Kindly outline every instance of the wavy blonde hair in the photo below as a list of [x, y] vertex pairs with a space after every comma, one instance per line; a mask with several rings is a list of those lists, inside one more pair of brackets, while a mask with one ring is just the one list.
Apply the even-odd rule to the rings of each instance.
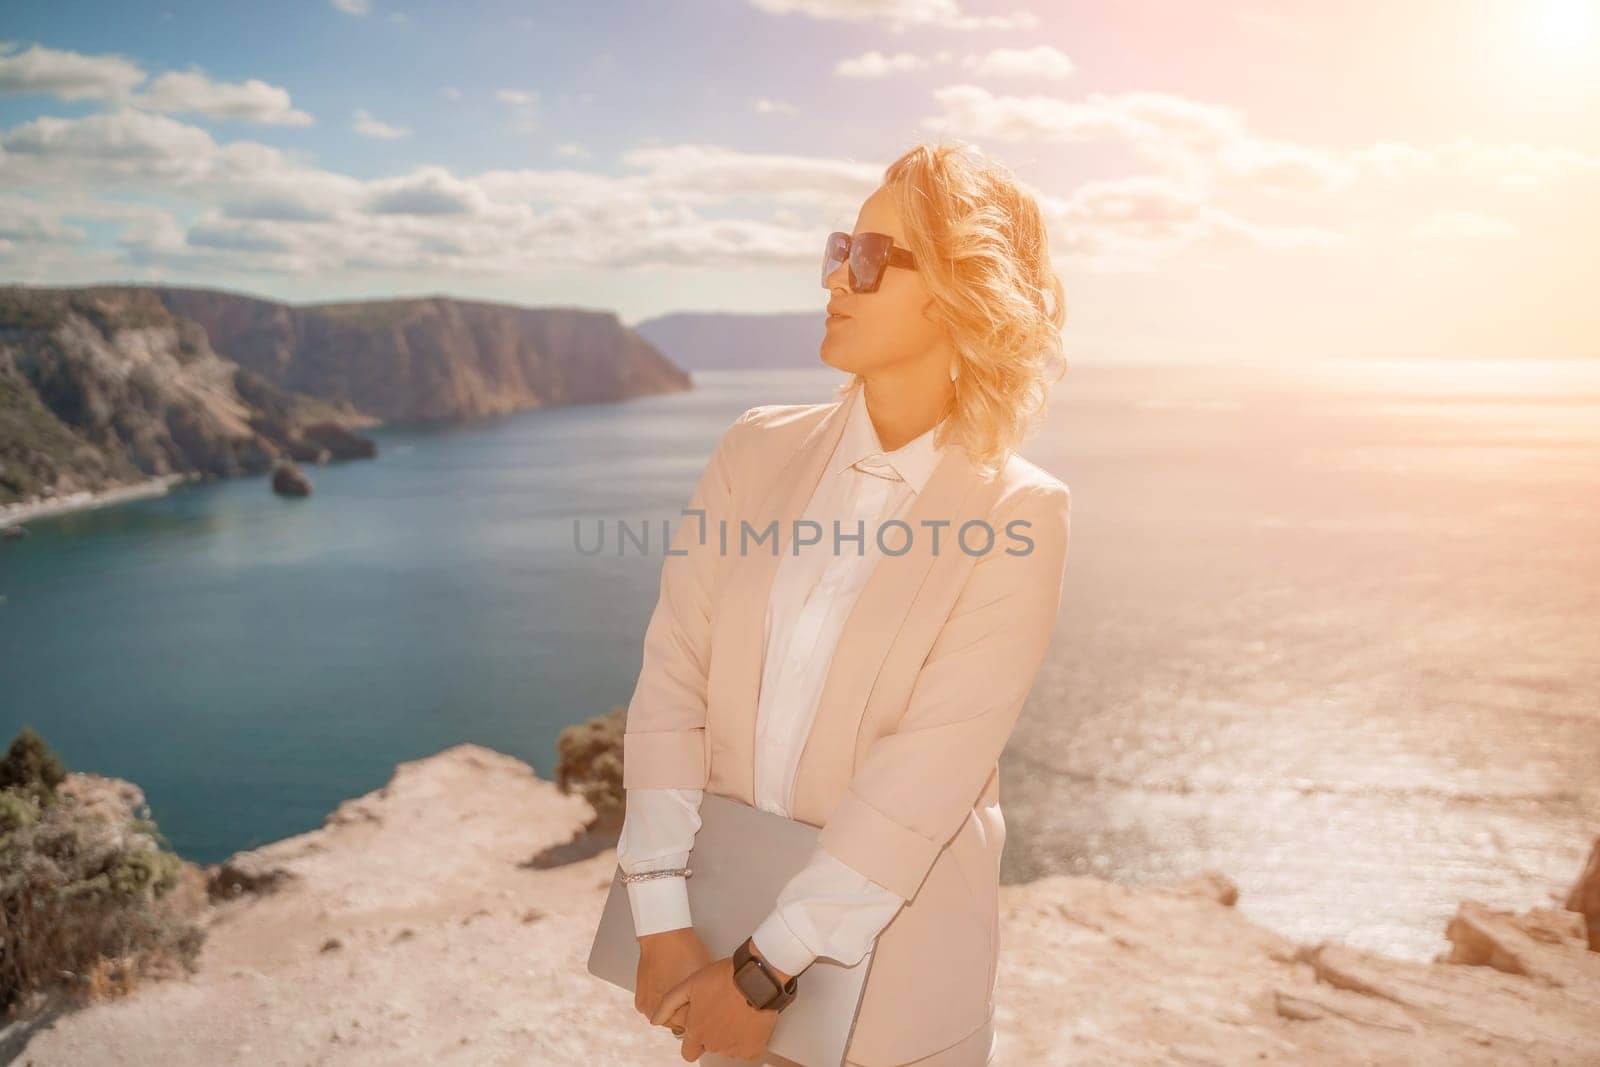
[[[1065, 375], [1066, 362], [1061, 335], [1066, 313], [1063, 283], [1052, 265], [1045, 222], [1037, 199], [1008, 169], [967, 142], [941, 140], [920, 142], [888, 166], [882, 181], [894, 194], [910, 250], [934, 303], [931, 313], [952, 339], [959, 367], [954, 399], [938, 443], [960, 442], [986, 479], [999, 470], [1046, 412], [1051, 385]], [[855, 373], [838, 391], [846, 399], [865, 384], [862, 376]]]

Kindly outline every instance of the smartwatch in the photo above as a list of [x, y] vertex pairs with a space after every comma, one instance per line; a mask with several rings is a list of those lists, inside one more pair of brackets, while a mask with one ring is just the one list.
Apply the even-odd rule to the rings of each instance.
[[734, 981], [750, 1005], [757, 1009], [778, 1011], [788, 1005], [796, 997], [798, 976], [791, 976], [787, 983], [780, 983], [779, 979], [751, 949], [751, 937], [747, 936], [737, 947], [732, 956]]

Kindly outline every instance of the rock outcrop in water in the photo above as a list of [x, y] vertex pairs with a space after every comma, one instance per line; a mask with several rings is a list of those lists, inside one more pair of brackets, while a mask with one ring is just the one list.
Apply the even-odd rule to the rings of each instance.
[[[595, 816], [592, 808], [510, 756], [465, 743], [399, 767], [384, 788], [340, 804], [319, 829], [251, 850], [211, 870], [208, 930], [198, 974], [52, 1019], [49, 1026], [0, 1035], [0, 1047], [38, 1067], [103, 1062], [109, 1049], [137, 1049], [141, 1062], [181, 1065], [263, 1061], [382, 1065], [452, 1059], [465, 1063], [656, 1065], [678, 1061], [678, 1041], [634, 1012], [631, 995], [586, 973], [587, 953], [615, 868], [615, 850], [566, 849], [573, 862], [547, 864]], [[1299, 944], [1249, 921], [1232, 904], [1239, 892], [1226, 878], [1211, 873], [1176, 887], [1135, 887], [1064, 875], [1002, 888], [998, 1014], [1000, 1065], [1340, 1064], [1575, 1065], [1600, 1063], [1600, 953], [1587, 951], [1580, 914], [1549, 906], [1512, 914], [1465, 903], [1446, 931], [1452, 949], [1432, 964], [1397, 960], [1335, 943]]]
[[284, 462], [274, 469], [272, 479], [272, 491], [280, 496], [297, 497], [311, 496], [312, 488], [309, 480], [297, 465], [291, 462]]

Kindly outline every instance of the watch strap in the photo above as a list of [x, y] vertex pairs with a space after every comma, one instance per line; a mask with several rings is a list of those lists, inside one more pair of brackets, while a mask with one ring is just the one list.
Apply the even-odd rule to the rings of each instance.
[[771, 989], [771, 995], [761, 1003], [754, 1001], [741, 983], [736, 982], [748, 1003], [753, 1007], [763, 1010], [780, 1010], [792, 1002], [797, 993], [798, 976], [791, 976], [787, 983], [780, 983], [776, 975], [770, 971], [763, 960], [751, 950], [752, 936], [747, 936], [735, 949], [732, 959], [735, 976], [754, 970], [759, 971]]

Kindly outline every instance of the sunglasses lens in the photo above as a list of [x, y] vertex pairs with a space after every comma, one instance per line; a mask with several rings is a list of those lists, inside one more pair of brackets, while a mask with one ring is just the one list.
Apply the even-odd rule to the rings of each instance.
[[856, 292], [871, 292], [877, 290], [890, 248], [889, 240], [882, 234], [864, 233], [855, 235], [851, 243], [850, 258]]
[[826, 243], [821, 275], [823, 289], [829, 288], [828, 279], [850, 256], [850, 240], [848, 235], [838, 232], [829, 235]]
[[823, 288], [829, 288], [829, 277], [848, 261], [850, 289], [858, 293], [870, 293], [878, 289], [892, 249], [892, 238], [884, 234], [872, 233], [849, 234], [841, 232], [829, 234], [825, 247], [821, 278]]

